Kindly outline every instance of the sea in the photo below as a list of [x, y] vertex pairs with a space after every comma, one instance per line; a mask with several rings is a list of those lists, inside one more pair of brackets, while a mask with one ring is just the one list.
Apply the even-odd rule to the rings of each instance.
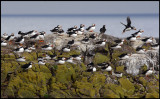
[[[72, 14], [62, 14], [60, 15], [55, 14], [51, 15], [1, 15], [1, 35], [4, 33], [10, 34], [13, 33], [16, 35], [18, 35], [18, 31], [27, 32], [32, 30], [36, 30], [40, 32], [43, 31], [44, 31], [48, 34], [52, 33], [49, 31], [58, 25], [61, 25], [65, 32], [67, 29], [76, 25], [77, 25], [79, 28], [80, 24], [84, 24], [86, 28], [94, 23], [96, 26], [95, 32], [99, 32], [100, 28], [104, 25], [106, 25], [106, 30], [107, 28], [106, 34], [122, 38], [127, 37], [139, 30], [139, 29], [144, 30], [142, 36], [153, 37], [158, 37], [159, 39], [159, 14], [80, 14], [76, 15]], [[135, 30], [127, 31], [126, 33], [122, 34], [123, 29], [126, 28], [119, 22], [123, 22], [125, 25], [127, 22], [126, 20], [127, 16], [130, 16], [131, 21], [133, 26], [135, 26], [137, 30]]]

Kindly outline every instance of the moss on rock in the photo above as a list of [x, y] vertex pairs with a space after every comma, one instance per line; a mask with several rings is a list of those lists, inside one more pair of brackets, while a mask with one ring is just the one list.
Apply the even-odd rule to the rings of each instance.
[[93, 59], [94, 64], [103, 63], [104, 62], [108, 62], [109, 61], [109, 57], [106, 56], [101, 54], [102, 53], [96, 53], [94, 60]]

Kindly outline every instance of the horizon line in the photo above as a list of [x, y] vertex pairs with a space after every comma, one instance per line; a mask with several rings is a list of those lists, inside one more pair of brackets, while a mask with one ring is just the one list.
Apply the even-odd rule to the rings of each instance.
[[142, 16], [146, 15], [151, 16], [159, 16], [159, 13], [142, 13], [144, 14], [138, 13], [129, 14], [125, 13], [121, 13], [123, 14], [1, 14], [1, 18], [3, 16], [117, 16], [115, 15], [122, 16], [127, 16], [125, 15], [130, 16]]

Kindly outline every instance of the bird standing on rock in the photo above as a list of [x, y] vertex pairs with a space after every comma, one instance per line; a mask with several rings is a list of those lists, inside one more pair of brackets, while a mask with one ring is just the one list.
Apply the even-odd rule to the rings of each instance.
[[100, 34], [104, 34], [106, 31], [105, 25], [103, 25], [103, 26], [100, 30]]
[[125, 23], [119, 22], [125, 26], [125, 28], [122, 33], [125, 33], [126, 31], [135, 30], [137, 29], [133, 26], [131, 26], [131, 21], [129, 15], [127, 18], [127, 25], [123, 24]]
[[90, 26], [87, 28], [86, 29], [87, 31], [92, 32], [95, 30], [95, 24], [92, 24], [92, 26]]

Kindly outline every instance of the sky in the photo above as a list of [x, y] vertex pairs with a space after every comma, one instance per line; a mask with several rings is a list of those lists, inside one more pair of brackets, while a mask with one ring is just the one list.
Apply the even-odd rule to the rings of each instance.
[[143, 13], [152, 14], [159, 14], [159, 1], [1, 1], [1, 13], [2, 15], [11, 14], [145, 14]]

